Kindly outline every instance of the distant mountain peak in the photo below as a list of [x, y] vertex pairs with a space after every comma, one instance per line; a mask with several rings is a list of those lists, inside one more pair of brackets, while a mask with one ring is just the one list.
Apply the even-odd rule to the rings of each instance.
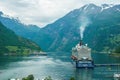
[[[111, 8], [115, 6], [114, 4], [101, 4], [101, 6], [96, 5], [92, 3], [91, 4], [87, 4], [82, 7], [82, 11], [83, 10], [88, 12], [94, 10], [92, 11], [99, 9], [101, 9], [102, 12], [103, 10]], [[81, 8], [80, 7], [80, 9], [81, 9]]]
[[114, 6], [114, 4], [102, 4], [101, 7], [101, 11], [102, 11], [106, 9], [110, 8]]
[[113, 7], [115, 5], [113, 4], [102, 4], [101, 6], [104, 8], [109, 7]]
[[3, 12], [0, 11], [0, 16], [3, 15]]
[[92, 4], [87, 4], [81, 8], [84, 10], [93, 9], [95, 9], [97, 6], [96, 5], [91, 3]]

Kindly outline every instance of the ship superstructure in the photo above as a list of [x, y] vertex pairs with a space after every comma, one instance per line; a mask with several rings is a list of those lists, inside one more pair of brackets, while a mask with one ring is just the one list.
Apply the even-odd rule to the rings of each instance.
[[72, 60], [76, 63], [76, 67], [79, 68], [93, 68], [94, 66], [94, 64], [91, 57], [91, 48], [88, 47], [87, 44], [85, 45], [82, 44], [82, 41], [80, 41], [80, 43], [76, 45], [76, 46], [72, 48], [72, 57], [71, 55]]

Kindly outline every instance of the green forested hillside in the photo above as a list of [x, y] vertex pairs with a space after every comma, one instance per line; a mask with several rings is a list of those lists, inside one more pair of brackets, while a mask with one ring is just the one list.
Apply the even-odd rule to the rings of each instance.
[[22, 36], [35, 42], [40, 45], [43, 50], [48, 51], [71, 51], [72, 47], [74, 47], [80, 40], [81, 39], [80, 34], [80, 28], [81, 28], [83, 24], [88, 23], [86, 26], [85, 30], [83, 33], [83, 39], [82, 39], [85, 44], [87, 43], [88, 45], [93, 51], [98, 52], [120, 52], [120, 4], [116, 5], [106, 4], [99, 6], [92, 4], [88, 4], [78, 9], [76, 9], [70, 12], [63, 17], [62, 17], [51, 24], [49, 24], [42, 28], [41, 29], [37, 27], [32, 27], [32, 30], [31, 27], [27, 28], [21, 23], [19, 23], [16, 19], [12, 19], [1, 16], [4, 14], [2, 13], [1, 12], [0, 20], [6, 27], [12, 30], [18, 35]]
[[92, 19], [91, 18], [92, 22], [86, 29], [85, 32], [85, 36], [84, 38], [85, 42], [89, 42], [87, 43], [91, 46], [90, 47], [96, 51], [109, 52], [109, 51], [112, 52], [120, 52], [120, 12], [117, 10], [120, 9], [120, 5], [115, 5], [117, 6], [114, 6], [110, 8], [104, 10], [98, 14], [93, 18]]
[[6, 54], [10, 53], [8, 54], [14, 55], [12, 54], [17, 55], [19, 54], [20, 55], [26, 54], [34, 50], [40, 51], [39, 45], [38, 47], [35, 43], [34, 43], [28, 40], [18, 36], [12, 31], [9, 29], [7, 29], [0, 21], [0, 55]]

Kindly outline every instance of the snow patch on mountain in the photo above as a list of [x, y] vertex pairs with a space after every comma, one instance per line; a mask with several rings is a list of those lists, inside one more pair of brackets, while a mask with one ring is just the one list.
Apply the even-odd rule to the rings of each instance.
[[88, 5], [84, 5], [86, 6], [82, 9], [85, 10], [87, 9], [89, 5], [87, 4]]
[[101, 12], [106, 9], [110, 8], [114, 6], [113, 4], [103, 4], [99, 7], [101, 7]]

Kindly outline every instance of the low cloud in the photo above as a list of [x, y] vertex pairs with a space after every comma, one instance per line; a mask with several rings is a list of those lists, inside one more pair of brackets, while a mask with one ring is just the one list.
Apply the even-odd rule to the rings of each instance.
[[109, 4], [118, 4], [120, 1], [120, 0], [0, 0], [0, 6], [1, 4], [0, 11], [2, 11], [6, 14], [13, 17], [18, 17], [21, 21], [22, 22], [26, 24], [34, 24], [40, 26], [38, 27], [43, 27], [48, 24], [53, 22], [63, 16], [69, 12], [74, 9], [79, 8], [84, 5], [89, 3], [93, 3], [98, 5], [106, 3]]

